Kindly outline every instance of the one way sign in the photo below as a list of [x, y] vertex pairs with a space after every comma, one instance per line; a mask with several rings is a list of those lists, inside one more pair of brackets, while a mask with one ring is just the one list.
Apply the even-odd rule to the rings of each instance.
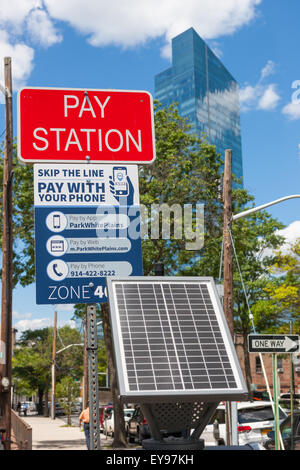
[[268, 353], [293, 353], [299, 351], [299, 335], [248, 335], [248, 342], [249, 352]]

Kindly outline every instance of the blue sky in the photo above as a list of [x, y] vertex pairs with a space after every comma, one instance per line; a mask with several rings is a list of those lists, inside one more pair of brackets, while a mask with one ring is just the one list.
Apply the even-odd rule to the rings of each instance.
[[[13, 63], [14, 91], [23, 85], [55, 87], [132, 89], [154, 91], [154, 75], [170, 66], [170, 39], [192, 26], [209, 44], [239, 83], [241, 94], [241, 117], [244, 175], [244, 185], [255, 197], [256, 205], [287, 195], [300, 193], [300, 104], [292, 103], [293, 83], [300, 79], [299, 52], [300, 35], [299, 26], [300, 5], [297, 0], [188, 0], [116, 0], [110, 5], [102, 0], [0, 0], [0, 84], [3, 79], [3, 56], [11, 56]], [[53, 306], [35, 306], [35, 287], [31, 286], [25, 289], [17, 288], [14, 293], [14, 323], [20, 331], [25, 328], [44, 326], [52, 322]], [[300, 200], [293, 200], [270, 208], [269, 212], [288, 226], [284, 233], [292, 240], [300, 233]], [[58, 307], [58, 316], [61, 324], [69, 320], [73, 311]], [[0, 135], [4, 128], [3, 105], [0, 105]], [[16, 129], [16, 93], [14, 99], [14, 121]]]

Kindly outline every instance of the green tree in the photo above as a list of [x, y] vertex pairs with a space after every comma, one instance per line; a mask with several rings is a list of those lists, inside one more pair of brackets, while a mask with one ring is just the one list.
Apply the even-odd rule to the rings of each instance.
[[67, 422], [70, 427], [71, 425], [71, 418], [72, 410], [78, 399], [80, 392], [80, 386], [78, 382], [72, 377], [68, 376], [69, 377], [63, 377], [57, 385], [56, 390], [56, 394], [58, 402], [65, 411], [67, 416]]
[[278, 320], [280, 312], [270, 311], [261, 311], [260, 313], [255, 309], [255, 305], [264, 297], [264, 289], [269, 277], [269, 268], [272, 263], [274, 258], [272, 255], [266, 256], [266, 251], [272, 251], [280, 246], [283, 240], [276, 232], [284, 226], [265, 212], [261, 212], [245, 219], [241, 219], [235, 222], [233, 226], [233, 233], [237, 255], [247, 296], [247, 300], [244, 292], [237, 263], [234, 260], [234, 306], [235, 332], [241, 334], [245, 361], [245, 369], [247, 382], [249, 390], [252, 381], [248, 348], [248, 336], [252, 330], [252, 323], [249, 314], [249, 306], [252, 316], [257, 333], [261, 331], [269, 324], [273, 324]]
[[[34, 232], [33, 179], [33, 166], [21, 164], [17, 158], [17, 143], [14, 144], [13, 165], [13, 285], [21, 284], [22, 286], [26, 286], [34, 282], [35, 269], [34, 262]], [[0, 198], [2, 202], [3, 180], [3, 152], [0, 148]], [[0, 224], [0, 238], [2, 247], [2, 218]]]
[[[163, 262], [166, 274], [179, 274], [183, 269], [192, 269], [199, 260], [199, 248], [195, 243], [196, 239], [192, 240], [196, 248], [187, 250], [186, 243], [191, 240], [191, 234], [186, 232], [183, 219], [182, 224], [182, 238], [174, 237], [174, 224], [178, 221], [175, 214], [171, 212], [171, 230], [169, 239], [153, 238], [150, 229], [157, 217], [157, 206], [166, 204], [171, 208], [175, 206], [179, 209], [179, 217], [184, 215], [184, 207], [191, 206], [193, 218], [192, 228], [195, 238], [196, 228], [196, 204], [205, 204], [205, 230], [208, 236], [214, 236], [217, 229], [218, 216], [222, 211], [222, 203], [220, 195], [222, 161], [214, 146], [208, 144], [205, 138], [200, 139], [190, 133], [190, 125], [179, 114], [175, 104], [166, 109], [156, 102], [155, 117], [156, 151], [157, 157], [153, 165], [145, 165], [140, 168], [139, 180], [140, 184], [140, 199], [142, 204], [148, 207], [148, 218], [144, 223], [149, 232], [149, 237], [142, 241], [144, 275], [153, 274], [154, 263]], [[199, 227], [198, 237], [203, 237], [203, 230]]]
[[[242, 336], [242, 344], [244, 356], [244, 364], [247, 383], [249, 389], [252, 381], [247, 339], [252, 327], [252, 323], [249, 317], [248, 303], [253, 315], [257, 331], [261, 330], [263, 324], [275, 321], [274, 312], [267, 317], [262, 310], [259, 315], [254, 306], [266, 295], [263, 289], [269, 280], [269, 268], [274, 260], [274, 255], [266, 256], [267, 249], [270, 253], [281, 245], [284, 239], [276, 234], [277, 230], [282, 229], [284, 225], [272, 217], [265, 211], [255, 213], [248, 217], [239, 219], [232, 224], [232, 234], [239, 266], [233, 256], [234, 308], [234, 331]], [[195, 265], [181, 272], [185, 274], [200, 276], [211, 276], [218, 280], [221, 272], [220, 283], [222, 279], [222, 268], [221, 250], [223, 234], [223, 211], [220, 211], [217, 217], [214, 235], [205, 232], [205, 243], [199, 259]], [[235, 188], [232, 193], [233, 207], [233, 213], [237, 214], [253, 206], [254, 197], [242, 188]], [[248, 304], [245, 297], [239, 270], [241, 270], [243, 281], [247, 292]]]
[[[48, 402], [48, 394], [51, 381], [52, 350], [53, 342], [53, 328], [45, 328], [38, 330], [28, 330], [23, 332], [20, 339], [12, 361], [12, 369], [14, 382], [20, 379], [27, 383], [31, 390], [35, 390], [38, 394], [39, 399], [38, 408], [39, 413], [42, 413], [43, 405], [43, 397], [46, 405]], [[68, 350], [62, 352], [57, 358], [57, 382], [67, 375], [79, 379], [82, 375], [82, 349], [74, 347], [72, 353]], [[79, 332], [67, 326], [58, 330], [59, 336], [63, 342], [62, 348], [70, 344], [81, 342]], [[47, 417], [49, 413], [48, 406], [44, 406], [44, 413]]]
[[[38, 403], [38, 411], [41, 415], [43, 408], [43, 397], [45, 397], [45, 403], [48, 403], [48, 394], [51, 378], [52, 346], [52, 336], [50, 328], [38, 330], [30, 330], [23, 332], [16, 351], [12, 361], [12, 372], [14, 380], [19, 377], [27, 382], [31, 388], [37, 391], [39, 400]], [[44, 410], [46, 417], [49, 409], [45, 405]]]
[[270, 333], [279, 331], [283, 333], [289, 332], [289, 322], [292, 321], [295, 333], [300, 333], [300, 241], [300, 237], [293, 243], [289, 244], [289, 248], [284, 251], [281, 249], [275, 251], [273, 262], [269, 268], [270, 275], [263, 289], [263, 295], [261, 301], [255, 305], [255, 313], [259, 316], [263, 310], [274, 320], [262, 325], [262, 330]]

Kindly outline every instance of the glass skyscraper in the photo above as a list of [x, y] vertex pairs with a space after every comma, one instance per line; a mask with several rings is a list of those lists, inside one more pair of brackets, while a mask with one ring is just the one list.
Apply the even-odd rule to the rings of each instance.
[[219, 59], [211, 50], [194, 29], [191, 28], [172, 39], [172, 66], [155, 76], [155, 98], [165, 106], [169, 106], [173, 101], [178, 104], [179, 114], [183, 117], [187, 117], [192, 126], [191, 131], [199, 136], [203, 133], [207, 136], [209, 143], [214, 145], [224, 160], [225, 149], [232, 149], [232, 166], [234, 175], [239, 178], [243, 176], [240, 119], [240, 110], [238, 84]]

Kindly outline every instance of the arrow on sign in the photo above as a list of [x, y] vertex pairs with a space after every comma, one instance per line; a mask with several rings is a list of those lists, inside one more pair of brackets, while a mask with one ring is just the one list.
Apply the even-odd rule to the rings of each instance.
[[287, 352], [288, 352], [292, 350], [297, 350], [298, 348], [298, 341], [294, 341], [292, 340], [288, 337], [285, 338], [284, 346]]

